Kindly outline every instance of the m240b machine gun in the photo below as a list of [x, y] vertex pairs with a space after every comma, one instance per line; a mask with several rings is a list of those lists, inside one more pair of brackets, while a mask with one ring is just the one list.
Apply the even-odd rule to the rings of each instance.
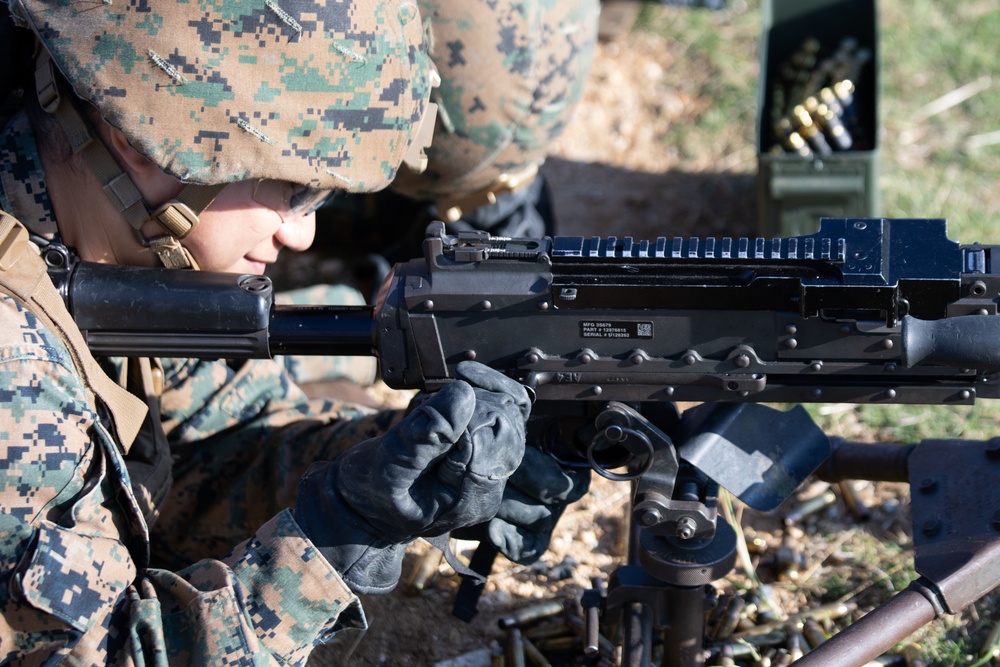
[[[827, 438], [799, 407], [783, 413], [759, 403], [915, 403], [957, 405], [1000, 396], [1000, 279], [992, 261], [1000, 246], [961, 245], [948, 239], [944, 219], [824, 219], [817, 234], [781, 239], [656, 239], [560, 237], [533, 239], [493, 238], [484, 233], [447, 234], [441, 222], [429, 226], [422, 258], [396, 266], [375, 307], [276, 306], [267, 277], [105, 266], [76, 261], [58, 245], [43, 250], [51, 275], [92, 350], [98, 355], [263, 358], [281, 354], [378, 356], [381, 376], [393, 388], [433, 390], [452, 380], [454, 365], [472, 358], [518, 379], [537, 397], [528, 436], [565, 465], [587, 465], [608, 478], [632, 482], [631, 558], [613, 576], [606, 594], [587, 613], [622, 611], [626, 665], [650, 665], [655, 647], [664, 666], [698, 667], [706, 660], [702, 587], [728, 573], [735, 561], [735, 532], [716, 513], [719, 485], [760, 511], [774, 509], [817, 469], [829, 479], [858, 478], [919, 482], [923, 491], [913, 497], [915, 561], [921, 579], [795, 664], [860, 666], [941, 613], [960, 611], [1000, 583], [996, 512], [1000, 505], [1000, 442], [926, 441], [913, 445], [870, 445]], [[677, 401], [701, 403], [677, 416]], [[587, 636], [587, 650], [598, 651], [598, 638]]]

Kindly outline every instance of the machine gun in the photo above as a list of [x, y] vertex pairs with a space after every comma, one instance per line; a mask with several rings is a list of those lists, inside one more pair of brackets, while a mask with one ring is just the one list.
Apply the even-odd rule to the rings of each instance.
[[[716, 513], [719, 485], [756, 509], [773, 510], [822, 464], [828, 476], [876, 479], [935, 479], [934, 489], [946, 489], [929, 508], [914, 506], [914, 516], [928, 522], [915, 540], [920, 581], [801, 661], [803, 665], [855, 665], [874, 657], [940, 613], [960, 611], [1000, 582], [994, 510], [1000, 503], [990, 468], [972, 464], [972, 458], [1000, 450], [991, 443], [948, 441], [885, 450], [827, 439], [800, 407], [784, 413], [758, 404], [768, 402], [967, 404], [1000, 395], [1000, 318], [996, 318], [1000, 281], [992, 262], [997, 246], [961, 245], [947, 239], [945, 220], [824, 219], [817, 234], [783, 239], [656, 239], [559, 237], [535, 239], [492, 238], [484, 233], [447, 234], [441, 222], [429, 226], [423, 257], [397, 266], [374, 307], [277, 306], [267, 277], [102, 266], [75, 261], [56, 245], [43, 251], [52, 277], [95, 355], [264, 358], [279, 354], [377, 355], [382, 379], [392, 388], [433, 390], [452, 380], [456, 363], [478, 360], [522, 382], [537, 398], [529, 431], [534, 442], [566, 465], [588, 465], [606, 477], [633, 483], [631, 563], [617, 570], [600, 608], [625, 610], [629, 664], [648, 664], [655, 633], [671, 666], [704, 665], [702, 587], [726, 574], [735, 562], [735, 533]], [[677, 400], [703, 403], [678, 418], [673, 406]]]

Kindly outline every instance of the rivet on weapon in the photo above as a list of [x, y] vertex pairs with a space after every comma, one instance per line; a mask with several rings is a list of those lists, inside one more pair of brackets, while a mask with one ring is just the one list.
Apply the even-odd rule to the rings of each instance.
[[810, 390], [810, 392], [811, 396], [815, 397], [819, 397], [823, 395], [823, 390], [820, 388], [814, 388]]
[[750, 364], [750, 359], [748, 355], [744, 354], [739, 354], [734, 359], [734, 363], [737, 367], [742, 368], [747, 368]]
[[434, 302], [429, 299], [424, 301], [420, 304], [420, 307], [426, 310], [432, 310], [434, 307]]
[[631, 355], [629, 359], [630, 363], [634, 365], [639, 365], [643, 363], [646, 359], [645, 355], [639, 352], [636, 352]]
[[896, 398], [897, 393], [895, 389], [889, 388], [884, 391], [884, 396], [888, 399], [892, 399]]
[[788, 349], [794, 349], [797, 347], [798, 343], [797, 339], [793, 338], [789, 338], [784, 342], [784, 346]]
[[600, 385], [595, 385], [591, 390], [593, 395], [598, 396], [602, 394], [603, 393], [603, 389]]
[[987, 457], [993, 460], [1000, 459], [1000, 438], [992, 438], [986, 442], [984, 446], [984, 450]]
[[852, 333], [852, 329], [850, 325], [845, 325], [840, 326], [840, 333], [844, 335], [849, 335]]
[[810, 369], [814, 372], [818, 372], [822, 370], [823, 366], [823, 361], [813, 361], [810, 365]]
[[675, 392], [675, 388], [673, 387], [666, 387], [663, 389], [663, 393], [668, 396], [673, 396]]
[[580, 353], [577, 358], [578, 361], [583, 364], [588, 364], [594, 361], [594, 357], [592, 352], [586, 351]]
[[693, 365], [697, 362], [697, 358], [694, 354], [689, 352], [685, 354], [682, 358], [683, 363], [686, 365]]
[[479, 305], [480, 309], [484, 310], [488, 310], [492, 309], [492, 303], [488, 300], [484, 300], [479, 303]]
[[938, 519], [929, 519], [922, 524], [922, 531], [925, 536], [931, 537], [939, 533], [941, 529], [941, 521]]
[[977, 310], [974, 314], [979, 315], [988, 315], [989, 311], [984, 308], [982, 308]]
[[883, 349], [888, 350], [892, 349], [894, 344], [893, 343], [892, 339], [888, 338], [887, 338], [883, 340], [881, 345]]
[[529, 353], [526, 358], [527, 362], [530, 364], [537, 364], [540, 360], [540, 356], [536, 353]]
[[785, 334], [793, 335], [797, 333], [797, 326], [794, 324], [787, 324], [784, 328]]
[[474, 360], [477, 358], [477, 354], [475, 350], [465, 350], [464, 357], [468, 360]]
[[962, 400], [968, 400], [972, 395], [970, 391], [968, 390], [961, 390], [958, 395], [961, 401]]
[[920, 480], [918, 487], [921, 493], [926, 494], [934, 492], [937, 488], [937, 480], [928, 477]]
[[547, 301], [543, 301], [538, 304], [538, 309], [542, 311], [546, 311], [549, 309], [550, 305]]
[[896, 371], [898, 367], [897, 364], [893, 363], [889, 363], [885, 364], [884, 369], [885, 372], [887, 372], [891, 373]]

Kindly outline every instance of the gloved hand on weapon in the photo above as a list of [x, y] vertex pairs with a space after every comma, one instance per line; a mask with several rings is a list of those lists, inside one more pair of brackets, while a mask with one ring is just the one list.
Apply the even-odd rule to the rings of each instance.
[[506, 483], [524, 456], [525, 426], [530, 410], [530, 400], [524, 386], [477, 362], [462, 362], [456, 369], [458, 379], [433, 394], [416, 398], [409, 414], [384, 434], [357, 445], [333, 461], [313, 464], [302, 478], [295, 510], [296, 521], [353, 590], [363, 593], [392, 591], [398, 581], [406, 545], [417, 537], [435, 537], [461, 527], [490, 521], [500, 508]]
[[521, 564], [530, 564], [538, 560], [548, 548], [553, 530], [567, 506], [581, 498], [588, 491], [591, 473], [591, 468], [569, 468], [561, 465], [548, 455], [534, 447], [527, 447], [521, 464], [507, 483], [499, 510], [487, 527], [488, 540], [508, 559]]

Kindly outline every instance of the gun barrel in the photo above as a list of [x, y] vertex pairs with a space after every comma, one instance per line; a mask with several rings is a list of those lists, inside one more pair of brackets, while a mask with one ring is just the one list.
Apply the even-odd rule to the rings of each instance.
[[275, 306], [272, 311], [269, 329], [269, 347], [271, 354], [363, 356], [375, 356], [375, 330], [372, 307], [368, 306]]

